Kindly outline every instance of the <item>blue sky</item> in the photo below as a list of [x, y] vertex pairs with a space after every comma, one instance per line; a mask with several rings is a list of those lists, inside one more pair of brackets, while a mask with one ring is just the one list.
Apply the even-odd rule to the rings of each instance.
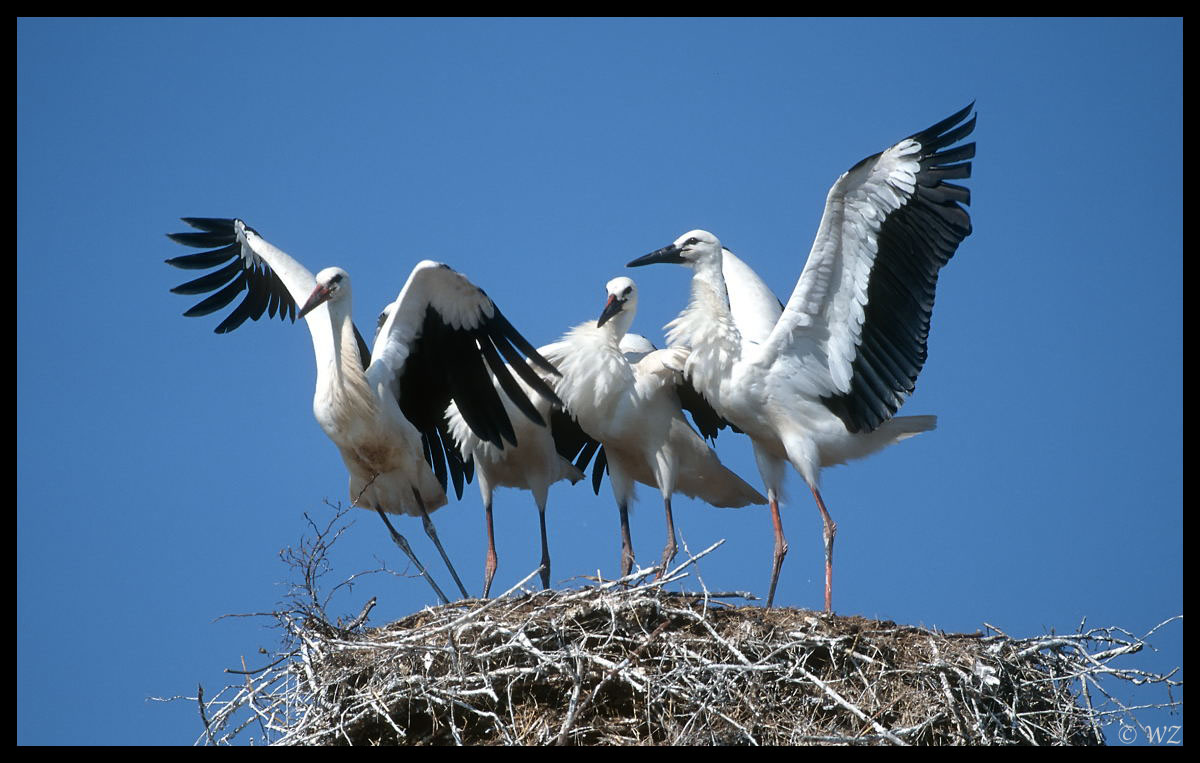
[[[662, 326], [685, 305], [688, 272], [680, 268], [625, 269], [623, 264], [698, 226], [713, 231], [785, 297], [800, 273], [830, 185], [850, 165], [976, 100], [979, 118], [971, 211], [974, 229], [940, 279], [926, 366], [904, 414], [938, 414], [939, 429], [823, 475], [823, 495], [838, 525], [834, 601], [836, 611], [967, 632], [991, 623], [1016, 636], [1112, 624], [1140, 634], [1182, 609], [1182, 21], [502, 20], [21, 20], [17, 23], [18, 605], [18, 743], [191, 743], [202, 729], [193, 702], [149, 702], [236, 682], [221, 671], [279, 643], [267, 620], [220, 616], [273, 610], [285, 595], [288, 572], [278, 554], [347, 497], [344, 465], [310, 414], [315, 369], [307, 330], [277, 321], [249, 323], [228, 336], [211, 333], [218, 320], [180, 317], [195, 300], [168, 293], [189, 276], [161, 262], [186, 251], [165, 238], [183, 216], [239, 216], [312, 270], [340, 264], [354, 279], [356, 321], [369, 328], [419, 259], [443, 260], [479, 283], [530, 340], [540, 345], [600, 313], [607, 279], [630, 274], [642, 293], [635, 329], [662, 345]], [[767, 591], [772, 536], [766, 508], [720, 510], [678, 499], [675, 523], [690, 549], [728, 541], [699, 567], [708, 589]], [[374, 594], [377, 625], [435, 602], [371, 514], [361, 511], [336, 548], [332, 581], [385, 563], [405, 576], [369, 575], [333, 602], [333, 614], [353, 614]], [[611, 492], [556, 485], [548, 510], [556, 585], [579, 585], [578, 574], [616, 574], [620, 540]], [[821, 520], [801, 479], [790, 473], [783, 521], [791, 545], [776, 600], [783, 606], [822, 606]], [[500, 566], [494, 590], [505, 590], [537, 566], [536, 511], [528, 494], [504, 489], [495, 500]], [[484, 539], [477, 487], [433, 516], [472, 593], [481, 589]], [[661, 502], [645, 487], [631, 528], [639, 561], [654, 561], [664, 538]], [[1159, 671], [1182, 664], [1182, 623], [1172, 625], [1126, 665]], [[748, 442], [724, 435], [716, 446], [725, 463], [759, 486]], [[401, 527], [445, 588], [451, 583], [416, 521]], [[1182, 717], [1146, 713], [1145, 724], [1182, 724]]]

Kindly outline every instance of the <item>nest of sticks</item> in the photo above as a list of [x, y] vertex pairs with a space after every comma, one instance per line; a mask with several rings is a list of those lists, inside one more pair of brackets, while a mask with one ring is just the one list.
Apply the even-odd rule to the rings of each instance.
[[1113, 659], [1142, 650], [1145, 641], [1117, 628], [1094, 628], [1069, 634], [1014, 639], [990, 626], [985, 633], [962, 634], [787, 608], [768, 610], [748, 604], [746, 593], [670, 593], [663, 587], [688, 577], [688, 570], [714, 546], [653, 581], [645, 570], [628, 578], [571, 590], [529, 592], [523, 588], [535, 574], [496, 599], [468, 600], [425, 610], [380, 628], [362, 628], [371, 604], [351, 624], [328, 623], [314, 588], [328, 547], [322, 533], [292, 560], [304, 573], [291, 609], [273, 614], [286, 633], [282, 650], [268, 667], [242, 673], [243, 680], [212, 698], [197, 696], [204, 727], [199, 743], [484, 745], [716, 744], [1071, 745], [1104, 744], [1101, 727], [1130, 713], [1101, 683], [1102, 678], [1175, 687], [1172, 677], [1113, 667]]

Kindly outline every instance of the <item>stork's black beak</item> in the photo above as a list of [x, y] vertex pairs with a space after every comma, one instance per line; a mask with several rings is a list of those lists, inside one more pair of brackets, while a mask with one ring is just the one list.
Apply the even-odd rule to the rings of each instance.
[[329, 299], [331, 295], [331, 291], [324, 285], [318, 284], [304, 305], [298, 313], [298, 317], [303, 318], [312, 310]]
[[627, 267], [635, 267], [658, 263], [679, 264], [685, 263], [684, 259], [681, 255], [681, 248], [675, 244], [671, 244], [627, 263]]
[[621, 311], [625, 305], [624, 300], [620, 300], [614, 295], [610, 295], [606, 303], [602, 312], [597, 321], [597, 328], [601, 327], [606, 322]]

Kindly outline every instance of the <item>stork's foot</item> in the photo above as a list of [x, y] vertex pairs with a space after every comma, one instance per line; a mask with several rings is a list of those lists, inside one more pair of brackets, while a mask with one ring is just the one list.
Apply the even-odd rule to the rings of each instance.
[[654, 579], [659, 579], [665, 575], [669, 566], [677, 554], [677, 547], [673, 538], [664, 549], [663, 554], [658, 571]]

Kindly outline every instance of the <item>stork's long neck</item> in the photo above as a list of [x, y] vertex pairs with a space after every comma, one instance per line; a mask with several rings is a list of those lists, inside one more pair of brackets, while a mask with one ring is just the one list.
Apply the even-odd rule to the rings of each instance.
[[741, 336], [735, 325], [729, 305], [728, 294], [719, 259], [698, 261], [694, 266], [690, 299], [686, 308], [666, 326], [668, 344], [672, 346], [685, 346], [691, 348], [686, 371], [693, 384], [712, 402], [719, 398], [719, 385], [727, 369], [741, 356]]
[[621, 341], [630, 329], [635, 316], [633, 310], [627, 308], [623, 310], [606, 324], [607, 331], [605, 335], [612, 344], [619, 349]]
[[314, 412], [324, 428], [335, 427], [341, 431], [348, 431], [348, 417], [355, 416], [373, 417], [376, 410], [376, 399], [364, 373], [347, 299], [328, 307], [325, 326], [314, 325], [321, 320], [316, 311], [306, 317], [310, 320], [317, 359], [317, 380], [314, 398]]

